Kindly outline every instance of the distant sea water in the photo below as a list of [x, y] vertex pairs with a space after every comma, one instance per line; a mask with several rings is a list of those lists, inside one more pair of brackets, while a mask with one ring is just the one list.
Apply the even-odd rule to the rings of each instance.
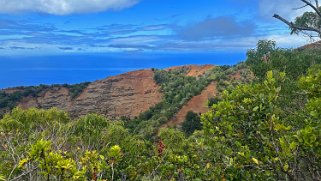
[[218, 52], [212, 53], [160, 54], [136, 54], [132, 53], [118, 54], [103, 54], [95, 55], [91, 54], [42, 56], [30, 56], [0, 57], [0, 89], [4, 88], [20, 86], [30, 86], [44, 84], [63, 84], [65, 83], [72, 84], [89, 81], [93, 81], [135, 70], [151, 68], [157, 68], [161, 69], [173, 66], [192, 64], [200, 65], [204, 64], [225, 65], [233, 65], [244, 60], [245, 60], [245, 53], [237, 53]]

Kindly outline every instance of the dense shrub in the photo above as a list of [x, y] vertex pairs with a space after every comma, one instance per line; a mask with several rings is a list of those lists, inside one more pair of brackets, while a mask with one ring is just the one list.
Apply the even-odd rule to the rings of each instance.
[[191, 111], [189, 111], [186, 115], [186, 117], [184, 123], [182, 125], [182, 131], [188, 136], [189, 136], [194, 133], [195, 130], [200, 130], [202, 129], [202, 125], [200, 120], [200, 116], [198, 114]]

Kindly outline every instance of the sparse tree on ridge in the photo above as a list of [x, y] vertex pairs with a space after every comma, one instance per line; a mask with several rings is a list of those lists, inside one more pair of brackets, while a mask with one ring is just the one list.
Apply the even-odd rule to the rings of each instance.
[[274, 18], [278, 19], [284, 23], [288, 25], [291, 30], [291, 34], [295, 34], [302, 33], [309, 36], [310, 38], [315, 37], [321, 38], [321, 8], [320, 8], [318, 0], [299, 0], [305, 4], [301, 7], [300, 7], [296, 9], [301, 9], [307, 7], [309, 7], [314, 11], [310, 12], [304, 12], [304, 14], [300, 16], [296, 17], [295, 21], [294, 22], [287, 20], [281, 16], [277, 14], [274, 14]]

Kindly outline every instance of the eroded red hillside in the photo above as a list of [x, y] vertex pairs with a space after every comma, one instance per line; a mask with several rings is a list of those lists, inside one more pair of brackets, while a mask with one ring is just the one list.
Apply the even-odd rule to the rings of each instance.
[[207, 86], [201, 93], [200, 95], [195, 96], [188, 101], [180, 110], [168, 123], [163, 126], [166, 127], [172, 127], [180, 125], [185, 121], [185, 117], [188, 112], [191, 111], [192, 111], [196, 113], [204, 113], [208, 111], [209, 111], [209, 109], [207, 103], [209, 99], [215, 96], [216, 96], [216, 84], [217, 83], [213, 82]]
[[321, 41], [319, 41], [309, 44], [303, 46], [298, 48], [299, 50], [312, 49], [321, 49]]
[[[151, 107], [162, 101], [162, 95], [160, 87], [154, 80], [154, 72], [151, 70], [140, 70], [108, 78], [90, 83], [77, 97], [73, 98], [71, 96], [68, 88], [61, 86], [53, 86], [46, 89], [35, 96], [24, 97], [18, 104], [19, 107], [26, 108], [34, 107], [47, 109], [54, 107], [64, 110], [76, 117], [90, 113], [96, 113], [105, 115], [113, 120], [125, 116], [131, 118], [133, 118], [141, 113], [146, 111]], [[190, 100], [169, 124], [180, 124], [184, 119], [187, 112], [191, 110], [195, 112], [203, 113], [207, 111], [208, 109], [206, 105], [208, 98], [215, 96], [215, 85], [211, 84], [199, 95]], [[197, 77], [202, 75], [215, 66], [211, 65], [205, 65], [203, 66], [191, 65], [179, 66], [166, 69], [168, 71], [180, 69], [184, 69], [187, 76], [192, 76]], [[4, 90], [8, 93], [12, 93], [21, 90], [16, 88]]]
[[185, 69], [186, 73], [187, 76], [191, 76], [196, 77], [200, 76], [204, 74], [209, 70], [215, 67], [214, 65], [199, 65], [201, 66], [195, 65], [187, 65], [183, 66], [179, 66], [171, 67], [165, 70], [170, 71], [171, 71], [179, 69]]
[[68, 89], [59, 87], [60, 88], [52, 88], [41, 95], [37, 97], [25, 97], [19, 104], [20, 107], [25, 108], [35, 107], [42, 108], [46, 108], [56, 107], [67, 111], [74, 116], [79, 116], [91, 113], [97, 113], [105, 115], [110, 118], [118, 118], [122, 116], [130, 117], [132, 118], [147, 110], [162, 100], [162, 95], [160, 92], [160, 88], [155, 82], [153, 78], [154, 74], [152, 70], [142, 70], [138, 71], [135, 71], [101, 80], [91, 83], [78, 97], [72, 100], [69, 94]]
[[117, 76], [112, 77], [103, 80], [97, 81], [89, 85], [77, 99], [72, 104], [70, 112], [75, 115], [77, 115], [79, 110], [84, 114], [95, 112], [96, 113], [100, 113], [113, 118], [118, 118], [122, 116], [132, 117], [138, 116], [141, 112], [145, 112], [152, 106], [158, 103], [162, 100], [162, 96], [160, 92], [160, 88], [154, 80], [154, 74], [152, 70], [141, 70], [139, 71], [131, 72]]

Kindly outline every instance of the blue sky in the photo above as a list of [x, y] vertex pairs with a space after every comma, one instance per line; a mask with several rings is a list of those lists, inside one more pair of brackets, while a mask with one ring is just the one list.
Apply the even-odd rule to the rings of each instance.
[[254, 47], [259, 39], [271, 39], [276, 41], [280, 47], [295, 47], [309, 43], [309, 39], [294, 35], [290, 36], [288, 28], [283, 24], [272, 18], [273, 13], [277, 13], [291, 19], [301, 13], [292, 9], [300, 6], [299, 0], [171, 0], [45, 0], [0, 0], [0, 54], [9, 56], [24, 55], [78, 54], [85, 53], [136, 52], [141, 53], [166, 52], [171, 53], [227, 51], [242, 52]]

